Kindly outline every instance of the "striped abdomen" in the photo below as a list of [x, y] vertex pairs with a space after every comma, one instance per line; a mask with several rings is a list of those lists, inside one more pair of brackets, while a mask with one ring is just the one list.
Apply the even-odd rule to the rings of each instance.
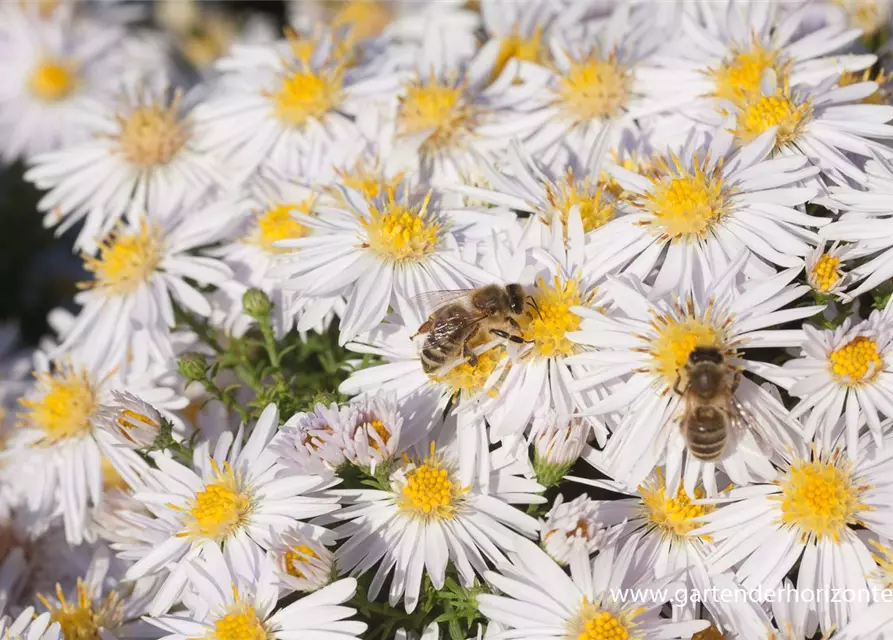
[[728, 419], [724, 412], [712, 406], [702, 406], [694, 408], [684, 419], [682, 425], [683, 432], [689, 452], [696, 458], [703, 461], [710, 461], [718, 459], [724, 452], [728, 438]]

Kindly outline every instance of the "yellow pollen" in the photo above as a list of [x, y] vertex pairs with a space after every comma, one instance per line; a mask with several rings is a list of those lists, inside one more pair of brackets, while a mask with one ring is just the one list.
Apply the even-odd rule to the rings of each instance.
[[303, 579], [306, 577], [299, 567], [307, 563], [309, 560], [318, 559], [318, 556], [313, 549], [306, 545], [298, 545], [286, 551], [284, 561], [286, 570], [288, 574], [296, 578]]
[[651, 353], [656, 371], [662, 375], [668, 386], [672, 387], [678, 376], [678, 372], [688, 360], [690, 354], [696, 346], [714, 346], [722, 349], [723, 345], [719, 333], [715, 327], [707, 322], [692, 318], [685, 319], [680, 322], [666, 318], [662, 318], [656, 325], [659, 335], [651, 346]]
[[64, 440], [82, 437], [90, 433], [92, 429], [92, 417], [99, 408], [98, 393], [86, 370], [77, 370], [68, 364], [57, 368], [51, 373], [42, 373], [36, 375], [44, 394], [35, 400], [23, 399], [19, 402], [27, 409], [27, 413], [19, 416], [23, 423], [43, 431], [43, 435], [37, 444], [52, 445]]
[[785, 71], [779, 64], [778, 55], [776, 51], [765, 48], [755, 41], [749, 50], [736, 52], [716, 69], [708, 69], [707, 73], [712, 77], [714, 84], [713, 95], [718, 98], [736, 101], [753, 97], [759, 95], [761, 81], [766, 70], [774, 69], [784, 75]]
[[269, 635], [262, 621], [258, 616], [253, 606], [240, 600], [237, 593], [237, 602], [233, 609], [215, 622], [213, 640], [267, 640]]
[[872, 381], [879, 371], [883, 369], [884, 365], [875, 340], [862, 336], [855, 338], [842, 347], [832, 352], [829, 357], [832, 371], [840, 381], [847, 385], [852, 386]]
[[299, 203], [287, 203], [275, 204], [262, 214], [257, 217], [257, 227], [253, 237], [254, 241], [270, 253], [286, 253], [292, 250], [273, 246], [276, 241], [304, 237], [310, 234], [311, 230], [298, 222], [292, 215], [293, 210], [307, 215], [311, 214], [314, 199], [310, 198]]
[[544, 49], [542, 45], [542, 27], [537, 27], [532, 35], [528, 37], [521, 36], [517, 28], [509, 35], [502, 39], [490, 77], [488, 82], [492, 82], [502, 74], [507, 63], [512, 59], [516, 59], [520, 61], [541, 62], [544, 55]]
[[397, 503], [400, 509], [409, 515], [425, 519], [452, 519], [462, 495], [467, 491], [468, 487], [462, 487], [451, 479], [450, 469], [436, 456], [434, 444], [432, 442], [430, 455], [419, 465], [409, 471], [405, 477], [405, 482], [397, 497]]
[[343, 66], [335, 65], [331, 70], [315, 73], [305, 65], [303, 69], [298, 70], [283, 78], [280, 87], [269, 96], [273, 102], [276, 116], [282, 123], [292, 127], [302, 127], [311, 119], [321, 120], [325, 115], [337, 107], [342, 98]]
[[349, 27], [351, 35], [359, 39], [366, 39], [379, 35], [391, 21], [393, 17], [392, 12], [385, 2], [381, 2], [374, 0], [353, 0], [344, 3], [332, 19], [331, 24], [334, 29]]
[[631, 78], [627, 69], [621, 66], [615, 54], [611, 54], [607, 59], [600, 59], [593, 55], [581, 61], [571, 61], [570, 69], [559, 78], [556, 90], [557, 101], [565, 116], [576, 122], [583, 122], [614, 117], [620, 114], [628, 102], [631, 86]]
[[222, 471], [212, 459], [212, 464], [217, 481], [206, 485], [202, 491], [198, 492], [189, 507], [186, 532], [178, 534], [220, 541], [228, 537], [244, 525], [251, 512], [252, 504], [250, 495], [240, 488], [240, 482], [227, 461]]
[[741, 110], [737, 117], [736, 128], [733, 133], [744, 145], [754, 140], [772, 127], [777, 126], [776, 141], [776, 148], [789, 144], [797, 138], [812, 115], [812, 108], [808, 101], [796, 105], [786, 85], [785, 86], [778, 89], [774, 95], [760, 95], [743, 101]]
[[716, 626], [712, 625], [707, 628], [693, 635], [691, 640], [726, 640], [724, 635]]
[[559, 212], [565, 230], [571, 209], [576, 206], [579, 211], [583, 225], [584, 232], [588, 233], [600, 227], [611, 220], [615, 214], [615, 199], [606, 188], [607, 183], [600, 180], [594, 186], [588, 176], [582, 181], [575, 180], [572, 168], [568, 168], [563, 180], [556, 185], [546, 184], [546, 196], [553, 209]]
[[125, 158], [131, 163], [140, 167], [147, 167], [168, 164], [187, 141], [188, 135], [178, 114], [180, 98], [179, 93], [167, 109], [159, 104], [139, 107], [130, 113], [128, 117], [119, 116], [120, 135], [119, 140], [121, 150]]
[[[684, 537], [690, 532], [704, 524], [693, 520], [710, 512], [715, 508], [708, 505], [691, 505], [691, 499], [680, 484], [674, 497], [667, 497], [664, 476], [659, 471], [654, 478], [638, 488], [644, 502], [646, 515], [653, 525], [669, 536]], [[703, 499], [706, 494], [702, 488], [696, 488], [695, 493], [695, 499]], [[709, 536], [699, 536], [703, 539], [709, 539]]]
[[577, 636], [577, 640], [629, 640], [630, 634], [624, 625], [610, 613], [606, 611], [601, 611], [596, 613], [584, 621], [582, 625], [583, 627]]
[[69, 96], [75, 89], [78, 79], [75, 69], [70, 65], [66, 63], [48, 59], [43, 61], [33, 70], [29, 79], [29, 88], [33, 95], [42, 101], [50, 103], [59, 101]]
[[435, 150], [452, 145], [455, 139], [473, 123], [475, 112], [473, 106], [467, 103], [464, 96], [466, 87], [462, 84], [455, 86], [449, 83], [443, 83], [432, 76], [427, 81], [407, 86], [405, 95], [401, 98], [397, 118], [398, 133], [403, 136], [416, 134], [428, 130], [432, 131], [424, 143], [424, 147]]
[[811, 273], [815, 288], [821, 292], [827, 292], [837, 283], [841, 276], [839, 271], [840, 259], [829, 254], [822, 254], [813, 267]]
[[52, 622], [59, 622], [64, 640], [101, 640], [101, 631], [112, 632], [120, 625], [123, 619], [123, 605], [117, 592], [112, 591], [97, 605], [90, 597], [87, 583], [78, 578], [76, 590], [76, 602], [67, 602], [60, 584], [56, 586], [57, 603], [53, 603], [44, 594], [38, 594], [38, 598], [50, 613]]
[[852, 476], [851, 465], [847, 462], [839, 461], [836, 454], [829, 461], [821, 460], [809, 462], [803, 461], [795, 462], [784, 477], [778, 482], [782, 489], [781, 500], [782, 522], [798, 528], [804, 539], [816, 538], [820, 540], [829, 535], [836, 543], [849, 525], [860, 525], [859, 511], [869, 510], [868, 506], [860, 502], [861, 495], [869, 487], [856, 484]]
[[158, 267], [162, 257], [162, 244], [159, 231], [143, 220], [138, 231], [129, 230], [112, 232], [106, 239], [101, 242], [98, 257], [88, 256], [84, 257], [84, 268], [94, 274], [94, 280], [79, 285], [83, 288], [99, 287], [107, 289], [111, 293], [122, 295], [130, 293], [146, 282]]
[[[445, 384], [452, 389], [452, 394], [458, 394], [467, 398], [472, 397], [482, 389], [505, 355], [505, 347], [497, 346], [478, 355], [476, 365], [472, 366], [467, 360], [455, 366], [441, 376], [432, 376], [433, 381]], [[490, 389], [490, 395], [496, 395], [495, 389]], [[473, 348], [480, 345], [469, 345]]]
[[572, 306], [578, 306], [583, 302], [578, 282], [573, 280], [563, 281], [556, 275], [551, 285], [540, 277], [533, 295], [535, 305], [530, 305], [524, 319], [521, 323], [523, 339], [534, 341], [534, 351], [542, 357], [549, 358], [572, 354], [576, 345], [565, 335], [579, 328], [581, 318], [570, 310]]
[[[364, 426], [371, 428], [381, 439], [384, 444], [388, 443], [391, 437], [391, 433], [380, 419], [375, 419], [364, 423]], [[367, 442], [370, 447], [382, 454], [384, 454], [380, 447], [379, 443], [369, 434], [367, 437]]]
[[672, 239], [697, 239], [704, 238], [715, 224], [723, 217], [727, 209], [727, 200], [722, 178], [722, 166], [719, 164], [705, 172], [706, 160], [702, 162], [696, 157], [693, 171], [683, 168], [675, 156], [670, 157], [676, 168], [675, 173], [659, 171], [657, 177], [651, 179], [653, 187], [650, 192], [644, 195], [641, 203], [654, 217], [645, 224], [655, 226], [662, 236]]
[[371, 219], [363, 219], [362, 223], [367, 233], [367, 246], [383, 258], [398, 262], [410, 262], [419, 261], [436, 251], [440, 236], [440, 224], [429, 214], [428, 207], [431, 196], [430, 191], [420, 206], [408, 207], [394, 201], [394, 191], [390, 190], [381, 210], [370, 205]]

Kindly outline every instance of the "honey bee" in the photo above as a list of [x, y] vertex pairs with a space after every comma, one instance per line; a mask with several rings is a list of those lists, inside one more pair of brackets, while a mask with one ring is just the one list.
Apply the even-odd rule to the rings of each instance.
[[518, 284], [498, 285], [492, 284], [475, 289], [435, 292], [420, 295], [428, 300], [437, 299], [438, 306], [420, 327], [415, 335], [427, 334], [421, 352], [421, 358], [424, 371], [429, 375], [461, 355], [473, 367], [479, 360], [470, 345], [474, 339], [492, 334], [516, 343], [526, 342], [519, 334], [521, 329], [517, 319], [525, 310], [526, 298], [523, 288]]
[[689, 453], [701, 461], [714, 461], [722, 456], [728, 443], [731, 428], [743, 421], [744, 417], [734, 397], [741, 375], [726, 363], [721, 352], [714, 347], [697, 346], [692, 350], [674, 385], [674, 392], [681, 394], [686, 405], [680, 425]]

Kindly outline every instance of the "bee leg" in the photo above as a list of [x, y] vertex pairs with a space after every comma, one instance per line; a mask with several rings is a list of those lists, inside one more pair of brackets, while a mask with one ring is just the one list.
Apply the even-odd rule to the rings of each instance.
[[683, 395], [683, 390], [680, 389], [679, 386], [681, 380], [681, 376], [677, 376], [677, 377], [674, 383], [673, 390], [673, 391], [679, 395]]
[[735, 372], [730, 390], [731, 393], [734, 394], [738, 388], [741, 378], [741, 372]]
[[413, 339], [418, 336], [424, 333], [430, 332], [433, 327], [433, 324], [429, 318], [422, 324], [414, 335], [409, 339]]
[[466, 360], [470, 366], [475, 367], [478, 363], [478, 357], [475, 353], [470, 347], [468, 341], [463, 342], [463, 356]]
[[533, 341], [524, 340], [522, 337], [510, 334], [504, 331], [497, 329], [491, 329], [491, 332], [499, 337], [509, 340], [516, 343], [521, 344], [532, 342]]
[[539, 309], [535, 299], [533, 296], [528, 296], [528, 303], [534, 310], [541, 319], [542, 319], [542, 315]]

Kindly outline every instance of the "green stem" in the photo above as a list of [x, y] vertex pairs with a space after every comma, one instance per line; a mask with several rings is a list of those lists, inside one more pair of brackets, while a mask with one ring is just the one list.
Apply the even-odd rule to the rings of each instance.
[[272, 365], [278, 373], [281, 367], [280, 359], [273, 330], [268, 315], [259, 319], [259, 325], [264, 338], [265, 347]]
[[238, 412], [243, 422], [247, 423], [249, 420], [248, 412], [229, 394], [220, 389], [210, 380], [205, 379], [202, 383], [206, 391], [221, 402], [229, 409]]
[[174, 307], [175, 317], [178, 322], [186, 325], [217, 353], [222, 353], [224, 350], [218, 341], [214, 330], [208, 325], [199, 321], [192, 315], [184, 311], [175, 305]]

